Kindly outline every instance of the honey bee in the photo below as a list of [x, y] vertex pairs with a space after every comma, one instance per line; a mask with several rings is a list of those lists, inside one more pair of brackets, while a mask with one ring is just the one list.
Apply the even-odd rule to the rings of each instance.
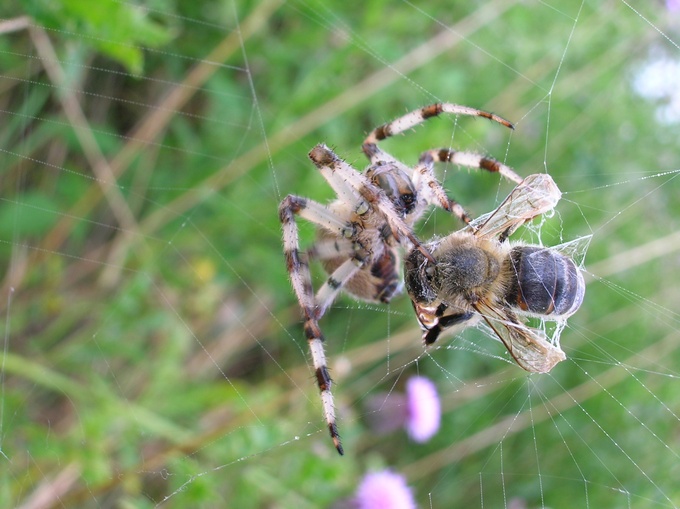
[[471, 223], [463, 229], [440, 239], [434, 239], [424, 245], [434, 259], [435, 263], [426, 258], [421, 250], [413, 249], [405, 259], [405, 285], [422, 329], [425, 345], [433, 344], [443, 330], [455, 326], [467, 327], [484, 320], [500, 339], [519, 366], [530, 372], [547, 373], [566, 356], [559, 346], [549, 341], [544, 331], [525, 324], [528, 317], [561, 321], [575, 313], [583, 302], [585, 285], [581, 272], [571, 258], [554, 248], [507, 242], [508, 237], [523, 224], [553, 209], [561, 197], [561, 192], [548, 174], [529, 175], [511, 193], [496, 210]]

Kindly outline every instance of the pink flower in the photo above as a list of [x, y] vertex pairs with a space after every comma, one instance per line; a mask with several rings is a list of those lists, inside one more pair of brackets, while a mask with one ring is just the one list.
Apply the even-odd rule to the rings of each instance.
[[441, 408], [435, 385], [429, 379], [418, 376], [409, 379], [406, 384], [407, 408], [407, 419], [405, 425], [407, 432], [413, 441], [421, 443], [428, 441], [438, 431], [441, 417]]
[[414, 441], [420, 443], [426, 442], [438, 431], [441, 417], [441, 408], [435, 385], [428, 378], [417, 376], [409, 379], [406, 383], [405, 393], [376, 394], [368, 400], [365, 406], [366, 411], [365, 418], [372, 430], [379, 435], [389, 433], [401, 427], [405, 428], [410, 438]]
[[413, 497], [412, 491], [407, 485], [404, 477], [390, 471], [384, 471], [367, 474], [363, 479], [357, 490], [355, 500], [358, 509], [416, 509], [416, 505]]

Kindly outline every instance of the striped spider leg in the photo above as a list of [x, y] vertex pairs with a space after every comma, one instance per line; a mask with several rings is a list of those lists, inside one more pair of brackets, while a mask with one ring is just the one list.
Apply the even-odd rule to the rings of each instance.
[[439, 206], [451, 212], [467, 224], [471, 219], [465, 212], [461, 205], [449, 198], [445, 190], [435, 177], [434, 170], [434, 162], [446, 162], [465, 167], [481, 169], [500, 174], [507, 179], [519, 184], [523, 179], [509, 167], [498, 161], [472, 152], [457, 151], [445, 148], [428, 150], [421, 154], [418, 164], [413, 169], [406, 166], [378, 147], [377, 142], [399, 134], [443, 113], [458, 115], [476, 116], [492, 120], [514, 130], [513, 124], [499, 116], [485, 111], [461, 105], [449, 103], [436, 103], [413, 111], [401, 117], [374, 129], [363, 142], [362, 149], [373, 165], [383, 161], [388, 162], [397, 166], [411, 178], [416, 188], [420, 189], [425, 199], [417, 210], [413, 222], [420, 218], [428, 204]]
[[[377, 147], [379, 141], [404, 131], [442, 113], [478, 116], [491, 119], [508, 127], [513, 125], [496, 115], [464, 106], [445, 103], [431, 105], [407, 114], [372, 131], [365, 140], [362, 148], [371, 163], [363, 174], [344, 161], [325, 145], [319, 144], [310, 151], [309, 157], [336, 194], [338, 198], [327, 206], [301, 196], [288, 195], [279, 206], [279, 214], [283, 227], [283, 244], [288, 272], [303, 314], [305, 332], [322, 401], [324, 415], [331, 437], [338, 452], [344, 454], [336, 422], [330, 377], [323, 344], [325, 339], [318, 323], [341, 290], [365, 301], [387, 303], [401, 291], [403, 285], [399, 275], [400, 247], [419, 252], [424, 260], [434, 262], [433, 257], [414, 235], [412, 227], [429, 206], [437, 206], [451, 212], [466, 223], [471, 221], [460, 205], [451, 199], [434, 175], [434, 162], [448, 162], [498, 173], [515, 182], [522, 181], [510, 168], [495, 160], [471, 153], [444, 149], [426, 151], [413, 169]], [[301, 250], [296, 215], [314, 224], [318, 227], [317, 241], [310, 249]], [[317, 259], [329, 275], [318, 291], [314, 292], [309, 265], [311, 259]]]

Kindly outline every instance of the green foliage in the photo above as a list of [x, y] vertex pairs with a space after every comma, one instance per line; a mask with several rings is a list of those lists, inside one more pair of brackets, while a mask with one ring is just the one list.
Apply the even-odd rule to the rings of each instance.
[[[141, 46], [152, 48], [159, 48], [171, 41], [172, 31], [153, 19], [145, 9], [129, 3], [112, 0], [93, 2], [86, 0], [66, 0], [57, 2], [49, 0], [29, 0], [21, 3], [26, 13], [31, 16], [37, 24], [47, 29], [64, 42], [83, 44], [89, 49], [99, 52], [126, 67], [131, 74], [141, 74], [144, 69], [144, 56]], [[168, 12], [172, 8], [171, 4], [164, 4], [164, 11]]]
[[[422, 507], [506, 507], [518, 497], [529, 507], [680, 505], [676, 444], [678, 395], [677, 288], [672, 284], [677, 262], [677, 128], [653, 122], [653, 105], [632, 94], [629, 79], [661, 37], [655, 28], [664, 27], [658, 2], [641, 16], [599, 0], [575, 5], [435, 1], [415, 4], [377, 1], [354, 5], [316, 2], [102, 2], [33, 0], [0, 8], [4, 20], [27, 15], [47, 32], [49, 43], [37, 41], [28, 30], [0, 34], [1, 110], [0, 267], [4, 268], [0, 312], [4, 343], [0, 356], [0, 507], [19, 506], [51, 486], [64, 490], [53, 503], [65, 507], [327, 507], [350, 496], [366, 470], [391, 468], [407, 475]], [[540, 239], [550, 245], [594, 234], [586, 266], [591, 267], [585, 304], [563, 333], [562, 345], [569, 358], [546, 376], [527, 376], [511, 363], [502, 345], [473, 329], [424, 353], [409, 301], [401, 298], [387, 306], [359, 303], [342, 295], [322, 321], [347, 456], [335, 457], [322, 418], [298, 308], [285, 271], [277, 206], [291, 192], [324, 202], [334, 195], [306, 156], [315, 143], [326, 142], [359, 169], [365, 164], [359, 145], [370, 128], [437, 99], [489, 109], [517, 123], [514, 133], [480, 119], [438, 119], [383, 144], [387, 151], [412, 165], [424, 149], [449, 146], [502, 159], [523, 175], [549, 170], [564, 193], [556, 214], [540, 227]], [[370, 430], [365, 402], [376, 394], [402, 392], [406, 378], [416, 372], [436, 380], [445, 410], [441, 432], [428, 444], [412, 444], [402, 430], [383, 437]], [[494, 175], [441, 166], [438, 170], [446, 189], [475, 216], [493, 209], [512, 187]], [[445, 235], [460, 225], [440, 210], [415, 227], [419, 236]], [[46, 73], [41, 44], [51, 44], [58, 55], [64, 83]], [[300, 235], [305, 246], [314, 240], [315, 230], [301, 220]], [[516, 239], [536, 240], [536, 232], [524, 231]], [[315, 287], [326, 276], [314, 266]], [[660, 237], [669, 241], [660, 248], [649, 244]]]

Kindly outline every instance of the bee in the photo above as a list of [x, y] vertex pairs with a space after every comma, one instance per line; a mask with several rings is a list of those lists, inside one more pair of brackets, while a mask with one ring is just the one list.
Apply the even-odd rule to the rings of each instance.
[[425, 345], [433, 344], [443, 330], [454, 326], [465, 327], [484, 321], [495, 332], [519, 366], [530, 372], [546, 373], [566, 357], [559, 346], [549, 341], [544, 331], [527, 325], [526, 320], [531, 317], [547, 320], [562, 321], [575, 313], [583, 302], [585, 287], [583, 276], [573, 260], [555, 248], [508, 242], [508, 237], [523, 224], [553, 209], [561, 197], [561, 192], [547, 173], [527, 176], [494, 211], [470, 223], [466, 227], [443, 238], [433, 240], [423, 245], [434, 259], [434, 264], [419, 250], [413, 249], [405, 259], [405, 286], [422, 329]]

